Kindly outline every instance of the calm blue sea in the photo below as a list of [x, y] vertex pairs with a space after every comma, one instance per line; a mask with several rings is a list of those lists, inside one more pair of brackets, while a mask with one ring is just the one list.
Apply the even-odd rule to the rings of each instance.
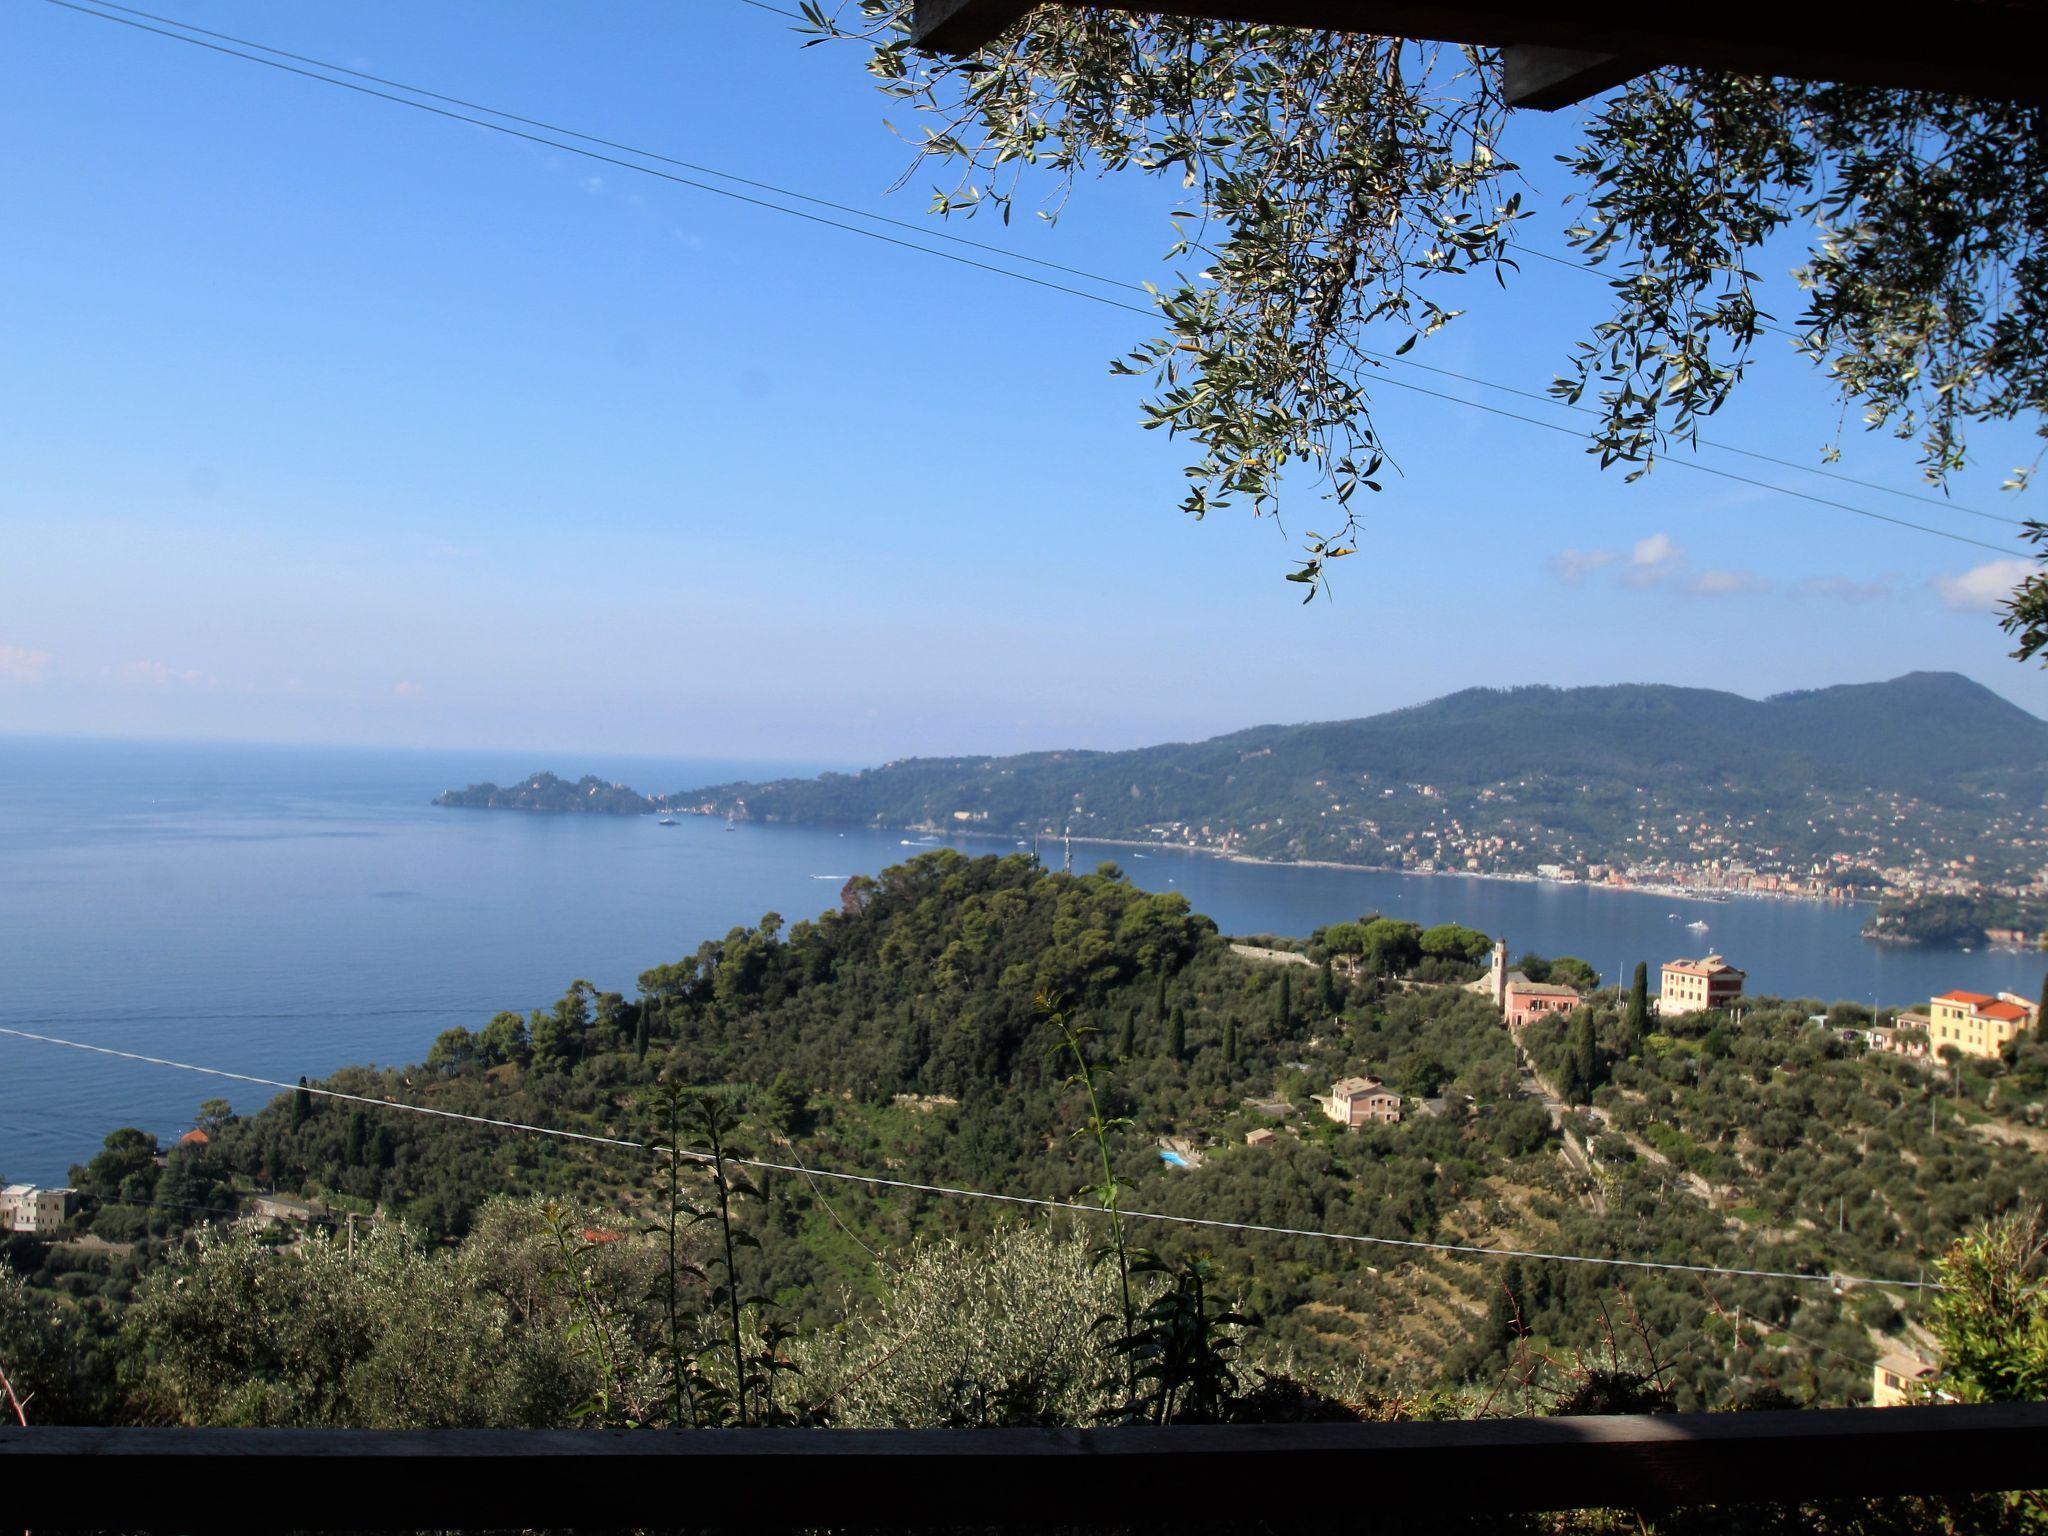
[[[649, 819], [442, 811], [427, 803], [442, 789], [489, 777], [504, 783], [541, 766], [664, 790], [815, 765], [502, 754], [0, 738], [0, 1024], [287, 1080], [354, 1062], [416, 1062], [442, 1028], [553, 1001], [576, 976], [631, 994], [638, 973], [773, 909], [791, 920], [830, 907], [843, 880], [921, 852], [905, 834], [744, 826], [691, 817], [665, 828]], [[1621, 966], [1717, 947], [1750, 972], [1754, 991], [1903, 1002], [1955, 986], [2037, 992], [2041, 957], [1886, 950], [1858, 938], [1864, 910], [1757, 901], [1714, 904], [1565, 887], [1234, 864], [1206, 857], [1075, 847], [1078, 869], [1112, 857], [1143, 887], [1179, 890], [1229, 932], [1295, 932], [1376, 909], [1427, 923], [1455, 919], [1545, 953], [1576, 952], [1610, 977]], [[56, 1180], [118, 1124], [177, 1133], [201, 1099], [220, 1093], [247, 1109], [268, 1095], [180, 1073], [0, 1037], [0, 1177]], [[955, 845], [980, 853], [1011, 844], [963, 837]]]

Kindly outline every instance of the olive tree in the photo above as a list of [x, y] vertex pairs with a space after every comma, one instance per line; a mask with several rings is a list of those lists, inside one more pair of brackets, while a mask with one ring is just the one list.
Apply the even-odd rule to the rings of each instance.
[[[911, 0], [805, 4], [813, 34], [862, 42], [884, 91], [920, 114], [917, 155], [943, 172], [935, 211], [1057, 214], [1083, 175], [1130, 171], [1168, 180], [1181, 194], [1166, 257], [1185, 272], [1155, 290], [1157, 327], [1112, 367], [1149, 382], [1144, 424], [1190, 440], [1184, 510], [1196, 516], [1234, 504], [1275, 513], [1287, 469], [1305, 469], [1335, 504], [1330, 534], [1307, 534], [1292, 579], [1317, 592], [1333, 559], [1354, 552], [1359, 489], [1378, 490], [1386, 452], [1372, 414], [1374, 372], [1458, 319], [1458, 277], [1513, 279], [1518, 225], [1531, 214], [1506, 147], [1501, 61], [1494, 49], [1043, 4], [969, 58], [929, 56], [910, 46]], [[1596, 410], [1592, 447], [1639, 475], [1674, 441], [1688, 444], [1743, 380], [1772, 321], [1755, 264], [1768, 241], [1804, 231], [1793, 345], [1822, 369], [1869, 428], [1917, 441], [1925, 476], [1937, 485], [1966, 464], [1972, 425], [2016, 419], [2042, 431], [2047, 393], [2048, 141], [2039, 104], [1667, 68], [1644, 73], [1588, 107], [1579, 144], [1565, 157], [1577, 203], [1567, 236], [1580, 258], [1609, 275], [1608, 311], [1562, 362], [1553, 393]], [[2010, 614], [2028, 656], [2048, 644], [2048, 577], [2033, 577]]]

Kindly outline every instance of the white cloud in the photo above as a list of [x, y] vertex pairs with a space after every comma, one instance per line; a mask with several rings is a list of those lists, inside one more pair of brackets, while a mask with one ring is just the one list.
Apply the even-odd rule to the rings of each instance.
[[1769, 590], [1772, 583], [1754, 572], [1737, 568], [1717, 568], [1701, 572], [1688, 583], [1689, 590], [1700, 595], [1711, 596], [1731, 595]]
[[422, 685], [413, 681], [397, 681], [392, 686], [392, 694], [402, 698], [410, 698], [419, 696], [423, 691]]
[[1873, 579], [1860, 581], [1840, 576], [1810, 577], [1800, 582], [1794, 590], [1794, 596], [1801, 598], [1829, 598], [1852, 603], [1888, 600], [1898, 595], [1898, 576], [1889, 573]]
[[1628, 557], [1627, 568], [1618, 578], [1624, 585], [1639, 589], [1658, 585], [1682, 571], [1686, 564], [1686, 552], [1667, 534], [1661, 532], [1636, 541]]
[[1571, 586], [1583, 586], [1590, 575], [1608, 568], [1612, 585], [1638, 590], [1659, 589], [1707, 598], [1773, 591], [1775, 581], [1745, 568], [1712, 568], [1695, 572], [1685, 549], [1667, 533], [1659, 532], [1636, 541], [1627, 550], [1566, 548], [1551, 558], [1550, 566], [1559, 581]]
[[177, 669], [158, 661], [140, 660], [124, 664], [117, 669], [111, 669], [111, 674], [122, 682], [158, 688], [167, 688], [175, 685], [193, 687], [209, 685], [213, 680], [198, 669]]
[[51, 654], [44, 650], [8, 645], [0, 645], [0, 682], [39, 683], [45, 678], [51, 659]]
[[604, 181], [601, 176], [591, 175], [584, 178], [582, 183], [586, 191], [593, 194], [601, 192], [604, 186]]
[[1946, 607], [1957, 612], [1994, 612], [2011, 595], [2012, 589], [2037, 569], [2033, 562], [2022, 559], [2000, 559], [1986, 562], [1958, 575], [1936, 577], [1933, 583]]
[[1640, 540], [1634, 545], [1629, 561], [1635, 567], [1660, 567], [1684, 562], [1684, 550], [1667, 534], [1661, 532]]
[[1567, 548], [1552, 558], [1552, 567], [1558, 577], [1568, 585], [1577, 586], [1582, 585], [1587, 575], [1609, 565], [1619, 558], [1616, 552], [1609, 550], [1582, 550]]

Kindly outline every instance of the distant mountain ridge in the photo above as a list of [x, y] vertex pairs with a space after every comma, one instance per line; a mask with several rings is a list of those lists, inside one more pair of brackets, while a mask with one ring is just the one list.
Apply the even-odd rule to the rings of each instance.
[[1919, 672], [1882, 682], [1797, 691], [1754, 701], [1729, 692], [1664, 685], [1474, 689], [1360, 720], [1255, 727], [1207, 740], [1127, 750], [909, 759], [853, 774], [715, 785], [658, 798], [671, 807], [770, 821], [1032, 832], [1070, 828], [1078, 836], [1186, 845], [1262, 857], [1525, 874], [1544, 864], [1771, 870], [1809, 883], [1841, 878], [1842, 868], [1938, 871], [1952, 864], [1990, 879], [2029, 879], [2048, 864], [2048, 724], [1960, 674]]

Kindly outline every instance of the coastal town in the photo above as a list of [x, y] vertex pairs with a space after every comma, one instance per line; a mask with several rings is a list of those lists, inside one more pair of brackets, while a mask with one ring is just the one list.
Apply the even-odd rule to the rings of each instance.
[[[1643, 819], [1611, 849], [1543, 827], [1516, 834], [1488, 829], [1444, 805], [1447, 793], [1430, 783], [1404, 783], [1377, 791], [1386, 800], [1400, 795], [1423, 804], [1425, 824], [1381, 841], [1388, 829], [1377, 816], [1357, 815], [1343, 862], [1407, 872], [1572, 883], [1679, 894], [1766, 896], [1840, 902], [1920, 895], [1997, 896], [2029, 901], [2048, 900], [2048, 833], [2026, 817], [2000, 818], [1994, 825], [2009, 858], [1998, 868], [1980, 857], [1973, 844], [1930, 829], [1927, 806], [1894, 796], [1869, 805], [1826, 805], [1812, 829], [1854, 846], [1798, 852], [1760, 834], [1754, 817], [1695, 818], [1679, 807], [1646, 805]], [[1163, 822], [1146, 829], [1146, 841], [1237, 857], [1286, 827], [1275, 818], [1236, 827], [1212, 823]], [[1480, 803], [1511, 804], [1514, 786], [1502, 784], [1478, 791]], [[1342, 817], [1359, 807], [1335, 798], [1319, 817]]]

